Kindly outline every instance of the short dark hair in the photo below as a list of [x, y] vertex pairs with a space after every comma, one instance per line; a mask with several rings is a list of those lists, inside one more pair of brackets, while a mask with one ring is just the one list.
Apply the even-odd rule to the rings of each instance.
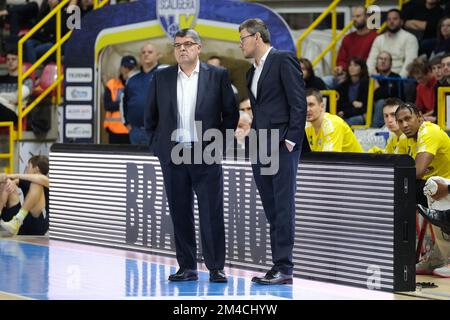
[[13, 55], [18, 56], [18, 52], [17, 47], [12, 47], [12, 46], [8, 48], [5, 53], [7, 54], [5, 55]]
[[429, 63], [431, 67], [432, 67], [438, 64], [441, 64], [442, 56], [438, 55], [439, 56], [436, 56], [431, 59], [430, 59]]
[[404, 103], [403, 102], [402, 100], [396, 97], [388, 97], [390, 98], [386, 98], [383, 103], [383, 110], [385, 107], [392, 106], [399, 106]]
[[28, 162], [34, 167], [37, 167], [42, 175], [47, 175], [49, 171], [49, 160], [47, 156], [43, 155], [37, 155], [31, 157]]
[[267, 27], [267, 26], [263, 20], [256, 18], [251, 18], [253, 19], [248, 19], [241, 23], [239, 27], [239, 32], [245, 29], [251, 34], [261, 33], [260, 34], [262, 39], [264, 43], [270, 43], [270, 33]]
[[407, 103], [404, 103], [400, 104], [395, 113], [396, 119], [398, 114], [400, 110], [404, 110], [405, 109], [409, 110], [411, 114], [415, 113], [418, 117], [422, 115], [422, 114], [419, 108], [413, 103], [405, 102]]
[[193, 38], [196, 43], [201, 44], [201, 39], [199, 33], [193, 29], [185, 28], [186, 29], [182, 29], [176, 32], [174, 39], [174, 41], [176, 37], [189, 37]]
[[314, 96], [320, 104], [321, 103], [323, 102], [323, 96], [319, 90], [315, 88], [308, 88], [306, 91], [306, 97], [310, 96]]
[[386, 14], [387, 17], [390, 14], [388, 13], [395, 12], [399, 15], [399, 16], [402, 21], [403, 19], [403, 18], [400, 10], [396, 8], [391, 8], [393, 9], [388, 10]]
[[442, 64], [442, 60], [450, 57], [450, 53], [445, 53], [445, 54], [441, 56], [441, 62]]

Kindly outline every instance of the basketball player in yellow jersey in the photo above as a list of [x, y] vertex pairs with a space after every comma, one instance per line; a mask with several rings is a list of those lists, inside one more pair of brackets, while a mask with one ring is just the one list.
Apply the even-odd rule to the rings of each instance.
[[405, 103], [400, 105], [396, 112], [396, 118], [399, 126], [405, 136], [400, 139], [398, 149], [400, 154], [407, 154], [415, 159], [416, 167], [416, 179], [421, 180], [426, 180], [432, 176], [439, 176], [450, 180], [450, 137], [437, 125], [424, 120], [420, 111], [413, 103]]
[[305, 129], [308, 141], [312, 151], [324, 151], [347, 152], [363, 152], [363, 150], [350, 127], [338, 116], [327, 113], [325, 111], [322, 94], [317, 89], [309, 89], [306, 91], [307, 105], [307, 121]]
[[368, 153], [387, 154], [398, 154], [398, 144], [403, 133], [399, 127], [395, 117], [395, 113], [399, 105], [403, 103], [399, 98], [388, 98], [384, 100], [383, 109], [383, 115], [386, 128], [389, 130], [389, 137], [386, 142], [386, 148], [382, 149], [376, 146], [375, 146], [368, 150]]

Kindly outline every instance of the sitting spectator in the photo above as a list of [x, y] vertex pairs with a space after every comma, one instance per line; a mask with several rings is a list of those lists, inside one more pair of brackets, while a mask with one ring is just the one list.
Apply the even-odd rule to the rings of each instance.
[[438, 121], [438, 89], [441, 87], [450, 87], [450, 53], [447, 53], [440, 58], [441, 62], [441, 71], [442, 77], [440, 81], [438, 81], [435, 87], [435, 91], [436, 95], [435, 98], [434, 111], [433, 116], [436, 117], [436, 124]]
[[251, 107], [250, 99], [247, 98], [241, 101], [239, 106], [239, 110], [242, 111], [246, 112], [252, 119], [253, 117], [253, 115]]
[[[49, 182], [48, 175], [49, 167], [48, 158], [45, 156], [32, 156], [28, 163], [26, 174], [16, 174], [0, 175], [0, 207], [1, 211], [0, 232], [1, 236], [30, 235], [43, 235], [48, 231], [49, 225]], [[24, 201], [21, 205], [17, 187], [21, 189], [24, 195]]]
[[432, 72], [437, 81], [437, 85], [441, 84], [443, 80], [442, 66], [441, 63], [442, 57], [440, 56], [436, 56], [429, 60], [430, 67], [431, 65]]
[[301, 70], [303, 74], [303, 78], [305, 82], [305, 87], [306, 89], [311, 88], [315, 88], [319, 90], [326, 90], [327, 88], [325, 84], [321, 78], [315, 76], [315, 75], [312, 64], [308, 59], [304, 58], [300, 58], [299, 60], [301, 68]]
[[[8, 74], [0, 77], [0, 121], [13, 121], [16, 126], [18, 119], [18, 81], [18, 58], [16, 50], [10, 50], [6, 56], [6, 63], [8, 70]], [[27, 99], [31, 93], [33, 84], [31, 79], [27, 78], [23, 83], [22, 90], [22, 96], [23, 106], [25, 106]]]
[[[56, 42], [56, 14], [46, 23], [29, 39], [24, 44], [24, 61], [34, 63], [50, 49]], [[40, 9], [38, 17], [38, 21], [42, 20], [50, 12], [59, 4], [59, 0], [43, 0], [42, 6]], [[61, 36], [65, 35], [67, 31], [67, 27], [65, 23], [61, 23]], [[66, 21], [66, 14], [64, 10], [61, 12], [62, 16], [62, 21]], [[49, 60], [55, 61], [55, 55], [53, 54]]]
[[373, 43], [367, 63], [370, 74], [375, 74], [377, 58], [381, 51], [386, 51], [390, 53], [392, 58], [392, 71], [399, 74], [405, 79], [408, 75], [407, 66], [418, 56], [418, 42], [416, 37], [412, 34], [402, 29], [403, 23], [399, 9], [390, 9], [387, 14], [387, 23], [386, 32], [378, 36]]
[[307, 106], [307, 120], [305, 128], [306, 138], [307, 138], [312, 151], [323, 151], [346, 152], [363, 152], [362, 148], [348, 124], [339, 117], [325, 112], [325, 108], [322, 95], [317, 89], [310, 89], [312, 88], [306, 90]]
[[5, 17], [7, 22], [9, 22], [10, 26], [10, 36], [13, 41], [16, 41], [19, 35], [20, 30], [27, 28], [32, 28], [37, 21], [39, 14], [40, 8], [42, 8], [43, 0], [36, 0], [32, 1], [28, 1], [23, 4], [13, 4], [9, 5], [4, 9], [0, 11], [0, 17]]
[[383, 109], [383, 114], [385, 126], [389, 131], [389, 136], [386, 142], [386, 148], [382, 149], [376, 146], [375, 146], [368, 150], [368, 153], [389, 154], [398, 154], [398, 149], [397, 149], [400, 138], [403, 133], [398, 125], [395, 117], [395, 113], [399, 105], [403, 103], [400, 99], [396, 98], [388, 98], [384, 100]]
[[402, 17], [404, 21], [404, 28], [414, 34], [420, 40], [435, 39], [437, 32], [437, 22], [443, 17], [444, 13], [443, 9], [439, 6], [439, 0], [421, 0], [419, 1], [411, 1], [405, 4], [402, 10]]
[[338, 100], [338, 115], [343, 118], [350, 126], [355, 125], [360, 125], [366, 123], [365, 115], [367, 107], [368, 85], [368, 76], [367, 67], [365, 61], [359, 58], [352, 58], [349, 63], [347, 73], [347, 80], [340, 85], [337, 90], [341, 99]]
[[356, 30], [350, 33], [343, 38], [338, 53], [336, 65], [335, 69], [333, 71], [333, 76], [324, 78], [325, 83], [328, 88], [334, 89], [345, 80], [345, 72], [347, 69], [349, 61], [352, 57], [358, 57], [367, 60], [373, 43], [377, 35], [377, 31], [368, 29], [367, 24], [367, 18], [368, 18], [366, 10], [364, 6], [354, 6], [352, 9], [352, 19], [353, 25]]
[[431, 67], [428, 62], [425, 61], [420, 58], [416, 58], [408, 67], [410, 75], [416, 79], [417, 83], [416, 92], [417, 90], [416, 99], [416, 105], [421, 111], [425, 120], [434, 122], [436, 120], [433, 116], [436, 96], [436, 88], [435, 88], [437, 81], [432, 72]]
[[[396, 97], [400, 96], [402, 83], [398, 81], [388, 79], [384, 79], [376, 78], [374, 81], [374, 99], [372, 127], [377, 128], [381, 127], [384, 123], [383, 117], [384, 99], [391, 97]], [[377, 61], [376, 70], [374, 75], [389, 78], [400, 78], [400, 75], [396, 73], [391, 71], [392, 61], [392, 57], [387, 51], [383, 51], [378, 54]]]
[[430, 55], [426, 52], [430, 57], [434, 57], [436, 55], [441, 55], [450, 52], [450, 17], [445, 17], [440, 20], [438, 24], [438, 28], [437, 39], [430, 40], [429, 42], [432, 46], [432, 51]]

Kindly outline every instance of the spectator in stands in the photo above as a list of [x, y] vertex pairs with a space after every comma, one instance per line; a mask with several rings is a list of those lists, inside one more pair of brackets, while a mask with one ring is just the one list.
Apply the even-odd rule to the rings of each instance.
[[[383, 117], [384, 99], [391, 97], [399, 97], [402, 90], [401, 89], [402, 83], [398, 81], [386, 79], [375, 78], [374, 83], [374, 101], [373, 110], [372, 127], [377, 128], [381, 127], [384, 123]], [[385, 51], [381, 51], [378, 55], [377, 60], [376, 70], [373, 76], [379, 76], [389, 78], [400, 78], [400, 75], [396, 73], [391, 71], [392, 63], [392, 58], [389, 52]]]
[[367, 107], [368, 85], [369, 78], [366, 64], [363, 59], [355, 57], [350, 60], [347, 71], [347, 80], [337, 88], [340, 98], [338, 101], [338, 115], [344, 119], [350, 126], [355, 125], [360, 125], [366, 123], [365, 115]]
[[[210, 56], [207, 61], [207, 63], [218, 67], [225, 68], [222, 64], [222, 58], [218, 56]], [[236, 105], [239, 105], [239, 93], [236, 87], [232, 84], [231, 84], [236, 101]]]
[[150, 84], [156, 70], [162, 67], [158, 62], [160, 54], [152, 43], [147, 43], [141, 47], [140, 56], [141, 68], [140, 72], [131, 72], [125, 86], [123, 101], [123, 114], [125, 119], [125, 123], [129, 131], [130, 140], [132, 144], [139, 145], [137, 144], [145, 145], [149, 144], [148, 136], [144, 127], [144, 118], [143, 116], [148, 103], [147, 95], [148, 95]]
[[428, 56], [433, 57], [437, 55], [442, 55], [450, 52], [450, 17], [444, 17], [439, 21], [438, 26], [437, 38], [433, 39], [425, 40], [422, 44], [423, 50]]
[[305, 128], [305, 133], [312, 151], [324, 151], [347, 152], [363, 152], [362, 148], [348, 124], [339, 117], [325, 112], [325, 108], [322, 95], [319, 90], [311, 88], [306, 90], [307, 108], [307, 120]]
[[129, 144], [130, 142], [128, 128], [123, 123], [123, 116], [121, 108], [122, 100], [125, 87], [125, 83], [129, 77], [129, 76], [137, 66], [137, 62], [134, 56], [128, 55], [121, 58], [120, 73], [120, 77], [111, 79], [105, 84], [104, 103], [105, 113], [104, 126], [109, 136], [109, 144]]
[[404, 23], [404, 28], [414, 34], [420, 40], [435, 39], [437, 32], [437, 22], [443, 17], [444, 13], [443, 9], [439, 6], [439, 0], [422, 0], [420, 1], [411, 1], [405, 4], [402, 10], [402, 16]]
[[442, 83], [443, 79], [442, 66], [441, 64], [442, 56], [436, 56], [429, 60], [430, 67], [431, 65], [432, 72], [437, 81], [437, 86]]
[[406, 137], [400, 140], [398, 147], [399, 154], [409, 154], [415, 161], [416, 167], [417, 191], [416, 197], [417, 203], [428, 207], [427, 200], [422, 191], [426, 180], [433, 176], [439, 176], [450, 180], [450, 138], [438, 125], [425, 121], [419, 108], [411, 103], [404, 103], [399, 106], [395, 114], [398, 125]]
[[372, 74], [376, 71], [376, 62], [378, 56], [381, 51], [386, 51], [390, 53], [392, 58], [392, 71], [399, 74], [404, 78], [408, 76], [407, 66], [418, 56], [418, 42], [416, 37], [412, 34], [402, 29], [403, 23], [399, 9], [390, 9], [387, 14], [387, 28], [386, 32], [378, 36], [373, 43], [367, 62], [369, 73]]
[[[13, 121], [15, 125], [17, 124], [18, 104], [18, 61], [17, 50], [14, 49], [7, 52], [6, 59], [6, 63], [8, 70], [8, 74], [0, 77], [0, 121]], [[33, 84], [31, 79], [27, 78], [23, 83], [22, 90], [22, 96], [23, 106], [25, 106], [28, 98], [32, 90]]]
[[395, 113], [399, 105], [403, 103], [399, 98], [394, 97], [383, 100], [383, 115], [385, 126], [389, 131], [389, 136], [386, 142], [386, 148], [382, 149], [376, 146], [375, 146], [368, 150], [369, 153], [388, 154], [398, 154], [398, 145], [400, 138], [403, 133], [398, 125], [395, 117]]
[[[1, 209], [0, 232], [1, 236], [30, 235], [43, 235], [48, 231], [49, 223], [49, 183], [48, 174], [49, 168], [48, 157], [44, 156], [33, 156], [29, 160], [25, 174], [16, 174], [0, 175], [0, 205]], [[21, 205], [17, 188], [21, 189], [24, 195], [24, 201]]]
[[303, 78], [305, 82], [305, 87], [306, 89], [311, 88], [315, 88], [319, 90], [326, 90], [327, 88], [325, 84], [322, 79], [316, 76], [315, 75], [312, 64], [308, 59], [304, 58], [300, 58], [299, 61], [303, 75]]
[[367, 24], [367, 13], [364, 6], [356, 6], [352, 8], [352, 17], [353, 25], [356, 31], [350, 33], [343, 38], [338, 53], [336, 66], [333, 72], [333, 77], [324, 77], [325, 83], [329, 89], [335, 89], [342, 80], [345, 79], [345, 71], [347, 70], [349, 61], [352, 57], [358, 57], [364, 60], [367, 60], [373, 43], [377, 35], [377, 31], [368, 29]]
[[7, 22], [9, 22], [10, 26], [10, 35], [15, 42], [18, 37], [19, 33], [21, 29], [30, 28], [36, 23], [39, 15], [40, 10], [44, 1], [42, 0], [35, 0], [33, 1], [28, 1], [22, 4], [15, 4], [7, 5], [6, 8], [0, 11], [0, 17], [5, 17]]
[[415, 78], [418, 84], [417, 83], [416, 91], [417, 91], [415, 104], [421, 111], [425, 121], [430, 121], [434, 122], [437, 118], [433, 117], [436, 94], [436, 85], [437, 81], [432, 72], [431, 67], [429, 63], [420, 58], [416, 58], [408, 67], [408, 70], [411, 76]]
[[438, 81], [435, 87], [436, 91], [436, 95], [435, 99], [434, 110], [433, 116], [436, 117], [436, 124], [438, 120], [438, 89], [441, 87], [450, 87], [450, 53], [446, 53], [448, 54], [444, 54], [441, 58], [441, 64], [442, 80]]
[[245, 112], [253, 119], [253, 115], [251, 107], [250, 99], [249, 98], [245, 98], [240, 102], [239, 109], [240, 111], [244, 111]]
[[[29, 39], [24, 44], [24, 61], [34, 63], [52, 47], [56, 42], [56, 14], [46, 23]], [[59, 0], [43, 0], [37, 20], [40, 21], [59, 4]], [[67, 31], [67, 27], [65, 23], [61, 23], [61, 36], [65, 35]], [[64, 10], [61, 12], [62, 16], [62, 21], [66, 21], [67, 15]], [[55, 61], [55, 54], [50, 56], [50, 60]]]

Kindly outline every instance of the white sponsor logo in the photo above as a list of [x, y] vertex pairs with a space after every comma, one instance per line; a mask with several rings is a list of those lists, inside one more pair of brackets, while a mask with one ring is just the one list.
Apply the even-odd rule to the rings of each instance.
[[92, 118], [93, 111], [92, 110], [92, 106], [90, 105], [66, 105], [65, 114], [66, 119], [73, 120], [91, 120]]
[[81, 83], [92, 82], [93, 76], [92, 68], [67, 68], [66, 73], [66, 81], [69, 82]]
[[68, 123], [70, 124], [66, 124], [65, 133], [67, 138], [91, 138], [92, 136], [92, 126], [91, 124], [79, 123]]
[[66, 87], [66, 99], [69, 101], [91, 101], [92, 99], [92, 87], [79, 87], [70, 86]]

